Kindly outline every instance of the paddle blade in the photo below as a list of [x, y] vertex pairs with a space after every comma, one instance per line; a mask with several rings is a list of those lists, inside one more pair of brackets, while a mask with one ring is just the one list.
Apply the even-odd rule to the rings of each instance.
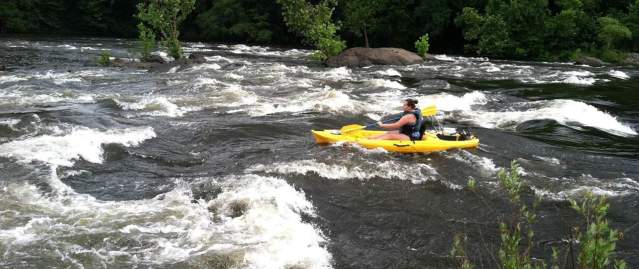
[[437, 109], [435, 105], [432, 105], [428, 106], [421, 108], [421, 112], [424, 117], [432, 116], [436, 115], [437, 111]]
[[356, 124], [353, 124], [349, 125], [343, 126], [340, 130], [341, 135], [342, 134], [358, 130], [364, 129], [367, 126], [364, 126]]

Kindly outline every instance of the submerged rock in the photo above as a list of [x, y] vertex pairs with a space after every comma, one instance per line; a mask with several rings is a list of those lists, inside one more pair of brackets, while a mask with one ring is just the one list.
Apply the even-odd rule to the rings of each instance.
[[349, 67], [358, 67], [374, 65], [403, 65], [418, 64], [424, 61], [420, 56], [415, 53], [399, 48], [372, 48], [354, 47], [346, 50], [336, 56], [332, 57], [327, 60], [326, 64], [332, 67], [348, 66]]
[[605, 65], [605, 62], [597, 58], [588, 56], [580, 56], [575, 60], [575, 64], [585, 65], [592, 66], [601, 66]]

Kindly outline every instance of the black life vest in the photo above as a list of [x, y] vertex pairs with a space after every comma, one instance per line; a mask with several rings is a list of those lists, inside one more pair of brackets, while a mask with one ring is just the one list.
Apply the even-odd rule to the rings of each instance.
[[410, 137], [411, 140], [420, 140], [423, 133], [420, 132], [421, 127], [423, 123], [423, 118], [420, 110], [416, 108], [413, 112], [403, 112], [403, 113], [402, 117], [409, 114], [413, 114], [415, 116], [416, 120], [414, 124], [409, 124], [403, 125], [400, 129], [400, 133], [404, 134]]

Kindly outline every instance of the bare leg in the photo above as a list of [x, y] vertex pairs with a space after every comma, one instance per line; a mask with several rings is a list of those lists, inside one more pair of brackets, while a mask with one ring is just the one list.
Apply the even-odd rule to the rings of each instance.
[[369, 137], [369, 139], [386, 140], [410, 140], [410, 136], [409, 138], [407, 135], [396, 132], [387, 132], [387, 133], [372, 137]]
[[396, 131], [388, 131], [384, 133], [378, 135], [367, 137], [370, 139], [380, 139], [380, 138], [385, 136], [390, 133], [398, 133], [398, 131], [394, 130]]

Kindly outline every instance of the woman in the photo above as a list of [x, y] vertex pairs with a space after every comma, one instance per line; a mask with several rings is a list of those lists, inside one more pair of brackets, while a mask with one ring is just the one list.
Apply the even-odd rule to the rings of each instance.
[[376, 124], [383, 129], [394, 130], [375, 136], [369, 137], [369, 139], [388, 140], [421, 140], [420, 128], [420, 124], [422, 120], [421, 111], [416, 108], [417, 100], [413, 99], [406, 99], [403, 104], [403, 115], [399, 120], [393, 123], [385, 124], [380, 121]]

